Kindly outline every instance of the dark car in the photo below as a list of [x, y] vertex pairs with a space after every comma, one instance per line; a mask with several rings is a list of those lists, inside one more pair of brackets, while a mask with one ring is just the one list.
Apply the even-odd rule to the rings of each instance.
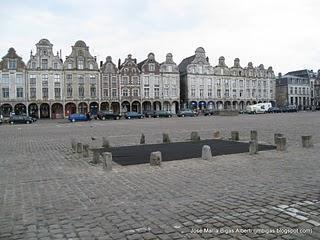
[[282, 111], [280, 108], [276, 107], [272, 107], [268, 109], [267, 112], [270, 113], [281, 113]]
[[86, 114], [88, 115], [84, 114], [80, 114], [74, 113], [76, 114], [71, 114], [68, 118], [70, 122], [83, 121], [87, 121], [91, 120], [90, 115]]
[[282, 112], [297, 112], [298, 110], [296, 106], [294, 105], [289, 105], [287, 106], [286, 106], [280, 110], [282, 110]]
[[208, 109], [204, 110], [203, 114], [206, 116], [217, 115], [218, 113], [218, 111], [213, 109]]
[[154, 111], [153, 117], [155, 118], [164, 117], [168, 117], [168, 118], [172, 117], [172, 114], [167, 111]]
[[111, 111], [101, 111], [97, 113], [97, 118], [101, 120], [112, 119], [117, 120], [121, 118], [121, 114], [115, 113]]
[[144, 111], [144, 113], [143, 113], [145, 117], [151, 118], [151, 116], [152, 118], [155, 112], [154, 110], [146, 110], [148, 111]]
[[177, 115], [179, 117], [193, 117], [197, 115], [193, 110], [187, 109], [185, 110], [180, 110]]
[[13, 115], [9, 118], [9, 122], [10, 124], [23, 123], [29, 124], [33, 122], [34, 122], [32, 118], [32, 117], [24, 115]]
[[140, 119], [144, 118], [144, 115], [140, 113], [134, 112], [128, 112], [125, 114], [125, 118], [128, 119], [132, 119], [136, 118]]

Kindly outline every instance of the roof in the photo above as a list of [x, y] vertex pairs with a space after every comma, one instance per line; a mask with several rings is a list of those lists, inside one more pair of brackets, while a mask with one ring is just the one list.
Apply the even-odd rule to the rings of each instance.
[[312, 72], [310, 70], [304, 69], [305, 70], [300, 70], [288, 72], [286, 75], [290, 75], [298, 77], [308, 78], [312, 77]]
[[20, 59], [22, 58], [18, 55], [16, 53], [15, 49], [11, 47], [12, 48], [9, 48], [8, 52], [3, 58], [3, 59], [7, 58], [16, 59]]
[[139, 63], [137, 65], [140, 70], [142, 70], [142, 66], [148, 61], [148, 58]]
[[52, 45], [48, 39], [41, 39], [38, 44], [40, 45], [44, 45], [48, 46]]
[[78, 40], [75, 44], [74, 46], [77, 47], [86, 47], [86, 43], [84, 41], [80, 40]]
[[186, 58], [182, 60], [182, 61], [178, 66], [180, 72], [186, 72], [187, 68], [188, 65], [194, 60], [195, 56], [196, 55], [192, 55], [192, 56]]

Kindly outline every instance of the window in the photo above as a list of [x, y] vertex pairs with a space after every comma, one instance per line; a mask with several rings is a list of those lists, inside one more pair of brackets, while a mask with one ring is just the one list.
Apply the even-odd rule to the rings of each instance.
[[104, 97], [108, 97], [108, 89], [103, 89], [103, 95]]
[[244, 83], [243, 80], [240, 80], [239, 83], [240, 88], [243, 88], [244, 87]]
[[140, 84], [139, 79], [137, 76], [133, 76], [132, 79], [133, 84], [138, 85]]
[[92, 70], [93, 70], [93, 64], [91, 62], [89, 65], [89, 69]]
[[2, 88], [2, 97], [5, 98], [9, 98], [9, 88], [5, 87], [6, 88]]
[[23, 84], [23, 75], [21, 74], [17, 74], [16, 77], [16, 84], [19, 85]]
[[149, 88], [144, 88], [144, 96], [145, 98], [149, 98]]
[[233, 98], [237, 98], [237, 96], [236, 89], [233, 89]]
[[155, 64], [149, 64], [149, 71], [155, 71]]
[[68, 63], [67, 66], [68, 69], [72, 69], [72, 63]]
[[79, 93], [79, 97], [84, 97], [84, 88], [83, 84], [80, 84], [78, 88]]
[[217, 89], [217, 97], [220, 98], [221, 98], [221, 89]]
[[303, 86], [302, 90], [302, 94], [305, 94], [305, 88]]
[[139, 95], [139, 89], [133, 89], [133, 96], [138, 97]]
[[246, 91], [246, 95], [249, 99], [251, 95], [250, 90], [251, 89], [247, 89]]
[[160, 94], [159, 93], [159, 88], [154, 88], [154, 94], [156, 98], [158, 98]]
[[164, 96], [167, 97], [169, 96], [169, 88], [165, 88], [164, 91]]
[[23, 88], [22, 87], [19, 87], [15, 90], [17, 90], [17, 98], [23, 98]]
[[61, 88], [55, 88], [54, 90], [55, 94], [55, 98], [60, 98], [61, 96]]
[[96, 83], [96, 76], [94, 75], [90, 75], [90, 83], [92, 84]]
[[78, 75], [78, 83], [80, 84], [84, 84], [84, 75]]
[[117, 97], [117, 89], [112, 89], [112, 97]]
[[176, 97], [177, 95], [177, 90], [175, 85], [173, 86], [172, 87], [172, 97]]
[[293, 87], [290, 87], [290, 94], [293, 94]]
[[54, 82], [56, 83], [60, 83], [60, 75], [59, 74], [55, 74], [54, 77]]
[[2, 74], [2, 83], [5, 84], [9, 84], [9, 74]]
[[226, 89], [225, 92], [225, 97], [229, 98], [227, 97], [231, 96], [229, 94], [229, 89]]
[[149, 76], [145, 76], [144, 79], [144, 85], [149, 85]]
[[172, 72], [172, 66], [169, 65], [168, 68], [168, 72]]
[[58, 64], [56, 63], [54, 63], [53, 66], [54, 69], [58, 69]]
[[72, 85], [71, 84], [67, 84], [67, 97], [72, 97], [72, 91], [73, 93]]
[[301, 94], [301, 87], [299, 87], [299, 94]]
[[122, 85], [128, 85], [128, 76], [123, 76], [122, 79]]
[[296, 86], [295, 89], [295, 94], [299, 93], [296, 91], [298, 91]]
[[9, 64], [8, 69], [12, 70], [16, 69], [17, 65], [16, 63], [16, 59], [9, 59]]
[[36, 62], [32, 62], [31, 64], [31, 68], [34, 69], [36, 69]]
[[200, 89], [200, 97], [203, 97], [204, 95], [204, 89]]
[[30, 98], [34, 99], [35, 97], [36, 99], [36, 88], [30, 88]]
[[71, 83], [72, 81], [72, 74], [67, 74], [66, 77], [67, 83]]
[[117, 77], [116, 76], [112, 76], [111, 80], [112, 88], [116, 88], [117, 86]]
[[194, 97], [195, 97], [196, 93], [196, 91], [193, 87], [191, 90], [191, 96]]
[[243, 97], [243, 90], [240, 90], [239, 96], [242, 97]]
[[109, 81], [109, 80], [108, 76], [103, 76], [103, 83], [102, 81], [103, 88], [108, 88], [109, 84], [108, 85]]
[[208, 97], [212, 97], [212, 89], [210, 87], [208, 90]]
[[93, 84], [91, 84], [90, 91], [90, 95], [92, 98], [96, 97], [96, 86]]
[[157, 76], [155, 76], [154, 80], [154, 84], [159, 86], [159, 77]]
[[128, 89], [123, 89], [122, 92], [122, 96], [127, 97], [128, 95]]
[[43, 74], [42, 77], [42, 85], [48, 85], [48, 75], [47, 74]]
[[78, 69], [82, 70], [83, 68], [84, 70], [84, 61], [82, 60], [78, 60]]
[[41, 63], [42, 69], [48, 69], [48, 60], [46, 59], [42, 59]]
[[48, 98], [48, 88], [42, 88], [42, 97], [44, 98]]

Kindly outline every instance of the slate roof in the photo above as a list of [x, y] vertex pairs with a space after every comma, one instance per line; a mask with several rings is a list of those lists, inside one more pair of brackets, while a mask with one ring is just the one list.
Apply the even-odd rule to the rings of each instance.
[[297, 77], [301, 77], [310, 79], [312, 76], [312, 74], [310, 70], [304, 69], [305, 70], [300, 70], [288, 72], [286, 75], [292, 75]]
[[187, 66], [194, 60], [195, 56], [196, 55], [192, 55], [192, 56], [186, 58], [182, 60], [182, 61], [178, 66], [180, 72], [183, 73], [187, 71]]

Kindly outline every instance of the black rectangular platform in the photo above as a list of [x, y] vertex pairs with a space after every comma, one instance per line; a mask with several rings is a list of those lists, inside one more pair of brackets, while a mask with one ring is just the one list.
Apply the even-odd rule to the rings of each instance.
[[[162, 161], [167, 161], [188, 159], [193, 158], [200, 158], [202, 150], [203, 145], [209, 145], [211, 148], [213, 156], [230, 154], [243, 153], [249, 151], [249, 144], [247, 143], [223, 140], [209, 139], [211, 140], [203, 140], [196, 142], [176, 142], [168, 144], [151, 144], [130, 146], [114, 147], [106, 149], [100, 149], [99, 151], [111, 152], [113, 157], [113, 161], [123, 166], [128, 165], [142, 164], [149, 163], [150, 153], [157, 151], [161, 151], [162, 155]], [[271, 145], [259, 145], [259, 151], [270, 150], [277, 148]]]

